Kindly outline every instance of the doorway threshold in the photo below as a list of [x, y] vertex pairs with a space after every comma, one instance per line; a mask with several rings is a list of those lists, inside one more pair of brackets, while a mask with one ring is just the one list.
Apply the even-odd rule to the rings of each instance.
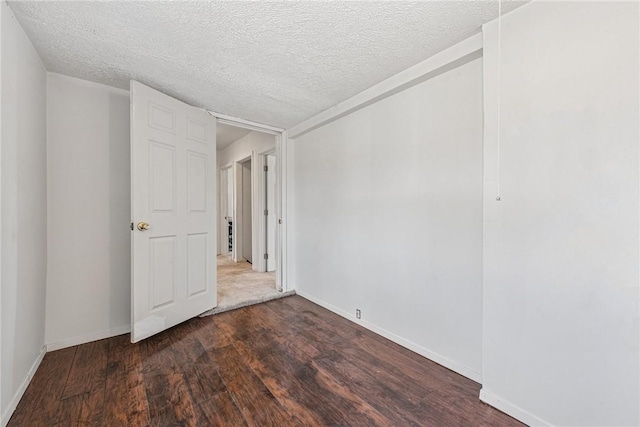
[[221, 313], [245, 307], [266, 302], [273, 300], [282, 298], [292, 296], [296, 294], [295, 289], [290, 291], [282, 292], [277, 292], [273, 294], [264, 296], [257, 298], [241, 301], [239, 301], [227, 304], [222, 304], [216, 307], [201, 314], [199, 317], [204, 317]]

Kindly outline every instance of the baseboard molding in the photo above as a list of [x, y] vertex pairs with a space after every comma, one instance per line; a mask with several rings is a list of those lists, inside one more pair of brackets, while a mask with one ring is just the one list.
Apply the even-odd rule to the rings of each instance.
[[6, 410], [2, 415], [2, 418], [0, 424], [3, 427], [7, 425], [17, 406], [22, 397], [41, 363], [47, 351], [47, 347], [45, 344], [42, 348], [38, 356], [31, 367], [26, 377], [23, 381], [10, 402]]
[[96, 332], [59, 341], [47, 344], [47, 351], [53, 351], [73, 346], [116, 336], [132, 332], [129, 324], [122, 326], [106, 330]]
[[399, 336], [372, 323], [356, 318], [355, 316], [320, 299], [303, 291], [297, 290], [298, 295], [331, 311], [392, 341], [408, 349], [453, 371], [474, 381], [481, 383], [482, 378], [481, 373], [430, 350]]
[[483, 387], [480, 391], [480, 400], [514, 418], [530, 426], [551, 426], [553, 425], [539, 418], [534, 415], [488, 391]]

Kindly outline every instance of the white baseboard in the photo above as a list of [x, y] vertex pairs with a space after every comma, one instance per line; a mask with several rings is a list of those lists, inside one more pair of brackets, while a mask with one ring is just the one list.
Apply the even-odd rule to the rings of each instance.
[[482, 378], [481, 373], [430, 350], [397, 335], [369, 322], [358, 319], [353, 315], [303, 291], [297, 290], [297, 295], [309, 300], [327, 309], [388, 339], [449, 369], [474, 381], [481, 383]]
[[509, 402], [488, 391], [483, 387], [480, 391], [480, 400], [511, 416], [516, 419], [530, 426], [551, 426], [553, 425]]
[[59, 341], [47, 344], [47, 351], [53, 351], [69, 347], [116, 336], [131, 332], [130, 324], [106, 330], [96, 332]]
[[47, 351], [47, 346], [45, 345], [41, 350], [38, 356], [28, 372], [26, 377], [23, 381], [13, 397], [10, 402], [6, 410], [2, 415], [2, 418], [0, 424], [3, 427], [7, 425], [17, 406], [22, 397], [41, 363]]

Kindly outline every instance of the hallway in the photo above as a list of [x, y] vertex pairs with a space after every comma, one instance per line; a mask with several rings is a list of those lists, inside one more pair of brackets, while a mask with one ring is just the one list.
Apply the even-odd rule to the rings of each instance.
[[294, 291], [286, 292], [279, 292], [276, 288], [276, 279], [275, 272], [256, 272], [252, 270], [251, 264], [245, 261], [236, 263], [228, 256], [220, 255], [217, 258], [217, 268], [218, 277], [217, 281], [218, 291], [218, 306], [202, 314], [202, 316], [206, 316], [231, 310], [262, 302], [268, 301], [290, 295], [294, 294]]

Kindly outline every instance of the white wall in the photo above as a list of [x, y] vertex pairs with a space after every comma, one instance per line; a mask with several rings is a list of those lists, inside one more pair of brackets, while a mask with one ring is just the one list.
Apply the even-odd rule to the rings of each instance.
[[254, 131], [253, 131], [234, 142], [223, 149], [217, 151], [218, 161], [217, 159], [218, 166], [223, 166], [233, 162], [241, 160], [251, 156], [253, 150], [258, 153], [266, 151], [275, 147], [275, 136], [270, 134]]
[[1, 199], [2, 271], [1, 330], [0, 405], [2, 417], [1, 426], [7, 422], [43, 354], [45, 339], [45, 308], [47, 207], [46, 178], [46, 70], [35, 50], [5, 2], [0, 2], [1, 50], [1, 164], [2, 174]]
[[46, 339], [51, 348], [58, 348], [129, 331], [130, 320], [130, 173], [129, 92], [57, 74], [49, 73], [47, 93], [48, 200], [48, 244], [49, 258], [47, 294], [47, 318]]
[[[485, 142], [485, 203], [483, 399], [529, 423], [568, 426], [611, 426], [640, 424], [639, 281], [639, 85], [639, 3], [587, 2], [532, 2], [505, 16], [502, 23], [500, 144], [497, 148], [497, 23], [485, 26], [485, 84], [487, 131]], [[498, 179], [502, 201], [496, 203]]]
[[293, 176], [289, 175], [289, 225], [290, 283], [302, 295], [353, 319], [356, 308], [362, 311], [363, 324], [471, 378], [479, 379], [481, 370], [482, 286], [482, 61], [477, 59], [299, 137], [291, 145]]
[[234, 186], [232, 169], [226, 169], [226, 174], [227, 184], [226, 189], [227, 193], [226, 202], [227, 203], [226, 208], [226, 215], [224, 216], [232, 217], [233, 213], [233, 190]]

